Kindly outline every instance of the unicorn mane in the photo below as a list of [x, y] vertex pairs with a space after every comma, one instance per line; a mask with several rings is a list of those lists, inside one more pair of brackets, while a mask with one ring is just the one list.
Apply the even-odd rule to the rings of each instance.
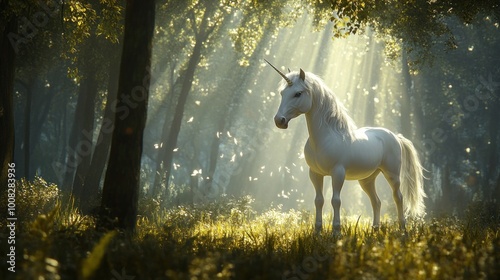
[[[347, 110], [341, 101], [339, 101], [333, 92], [328, 87], [321, 78], [314, 74], [306, 71], [305, 81], [302, 81], [299, 76], [299, 72], [295, 71], [287, 74], [287, 76], [294, 83], [300, 83], [311, 93], [313, 100], [313, 106], [318, 106], [318, 111], [324, 115], [323, 121], [320, 125], [326, 124], [342, 135], [346, 137], [345, 140], [352, 141], [354, 138], [354, 131], [357, 128], [355, 123], [351, 117], [347, 114]], [[287, 86], [286, 82], [282, 82], [281, 86], [281, 90]]]

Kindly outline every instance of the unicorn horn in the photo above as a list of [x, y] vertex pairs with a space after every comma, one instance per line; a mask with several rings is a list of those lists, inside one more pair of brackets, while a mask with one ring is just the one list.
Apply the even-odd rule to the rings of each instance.
[[284, 78], [288, 85], [288, 86], [292, 86], [293, 84], [291, 80], [284, 74], [268, 61], [265, 58], [264, 60], [274, 69]]

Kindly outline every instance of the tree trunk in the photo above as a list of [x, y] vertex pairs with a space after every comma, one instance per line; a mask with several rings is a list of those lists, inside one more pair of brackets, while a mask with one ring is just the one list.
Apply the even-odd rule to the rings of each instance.
[[402, 74], [404, 79], [403, 86], [403, 90], [401, 94], [401, 98], [400, 102], [401, 106], [400, 108], [401, 120], [401, 134], [408, 138], [412, 139], [411, 111], [411, 103], [410, 99], [411, 95], [411, 90], [412, 82], [406, 53], [403, 49], [401, 61], [402, 65]]
[[[250, 65], [245, 68], [237, 80], [237, 83], [232, 91], [234, 92], [238, 92], [247, 88], [254, 82], [260, 70], [258, 66], [265, 50], [272, 38], [272, 34], [271, 30], [276, 27], [273, 24], [267, 27], [256, 48], [249, 59]], [[234, 94], [232, 98], [230, 106], [227, 106], [229, 109], [224, 120], [224, 130], [229, 129], [235, 125], [236, 115], [239, 111], [241, 105], [241, 101], [244, 96], [241, 94]], [[227, 174], [228, 178], [227, 181], [229, 181], [228, 185], [221, 186], [227, 194], [230, 194], [234, 196], [238, 196], [242, 194], [242, 189], [238, 188], [243, 180], [240, 180], [241, 176], [232, 174]], [[210, 174], [211, 178], [213, 178], [215, 174]], [[217, 158], [219, 155], [217, 149]], [[254, 156], [251, 160], [254, 160]]]
[[[155, 198], [156, 198], [160, 192], [163, 178], [162, 162], [164, 168], [164, 162], [166, 150], [166, 146], [163, 145], [163, 140], [168, 138], [169, 133], [172, 121], [171, 120], [171, 115], [166, 112], [161, 137], [159, 147], [158, 147], [156, 164], [154, 176], [155, 176], [153, 186], [149, 193]], [[173, 107], [173, 102], [176, 91], [175, 90], [181, 82], [181, 80], [184, 75], [185, 74], [181, 74], [178, 79], [174, 79], [174, 71], [175, 67], [172, 66], [170, 76], [170, 88], [168, 96], [171, 96], [165, 101], [166, 105], [167, 111]], [[169, 190], [166, 186], [165, 197], [169, 198]]]
[[168, 188], [171, 174], [174, 153], [179, 135], [183, 117], [186, 101], [192, 86], [192, 81], [193, 81], [196, 68], [201, 58], [201, 53], [203, 41], [200, 37], [196, 42], [185, 73], [180, 94], [177, 103], [173, 121], [172, 122], [165, 149], [165, 158], [164, 163], [165, 167], [165, 187]]
[[490, 109], [489, 123], [489, 127], [490, 141], [489, 147], [487, 150], [489, 154], [485, 157], [489, 157], [488, 162], [487, 172], [484, 176], [483, 184], [482, 185], [488, 188], [488, 194], [492, 194], [490, 197], [494, 200], [496, 197], [498, 184], [500, 181], [498, 180], [491, 185], [490, 180], [493, 181], [495, 176], [498, 176], [498, 179], [500, 179], [500, 172], [498, 172], [500, 164], [498, 146], [498, 142], [500, 135], [500, 131], [498, 121], [500, 114], [498, 110]]
[[31, 176], [30, 175], [30, 147], [31, 143], [30, 138], [31, 113], [32, 93], [31, 89], [27, 88], [26, 95], [25, 114], [24, 119], [25, 117], [24, 124], [24, 146], [23, 144], [24, 152], [24, 177], [29, 180], [30, 180]]
[[96, 201], [98, 196], [100, 183], [101, 181], [103, 172], [109, 153], [113, 129], [114, 117], [112, 106], [115, 103], [118, 89], [117, 85], [118, 81], [118, 67], [119, 59], [115, 63], [111, 63], [107, 97], [103, 120], [94, 150], [92, 155], [92, 159], [87, 173], [85, 177], [83, 189], [81, 196], [81, 206], [83, 211], [87, 212], [98, 204]]
[[115, 125], [112, 138], [111, 147], [104, 185], [101, 207], [101, 215], [98, 222], [98, 226], [110, 229], [119, 228], [131, 231], [135, 230], [139, 191], [140, 171], [144, 128], [146, 121], [148, 96], [150, 81], [150, 71], [152, 47], [152, 40], [155, 21], [155, 0], [128, 0], [126, 8], [124, 42], [120, 70], [120, 76], [118, 90], [120, 94], [115, 110]]
[[[0, 132], [1, 130], [0, 137], [0, 190], [2, 194], [6, 194], [7, 184], [6, 185], [9, 166], [13, 159], [14, 143], [14, 125], [13, 102], [14, 67], [15, 53], [13, 47], [10, 43], [8, 36], [9, 33], [17, 31], [17, 19], [12, 17], [1, 31], [0, 48]], [[8, 7], [8, 1], [0, 2], [0, 10], [4, 10], [7, 5]]]
[[[164, 165], [165, 171], [165, 187], [168, 189], [170, 181], [174, 152], [175, 147], [176, 148], [182, 122], [186, 101], [191, 90], [196, 68], [202, 56], [202, 52], [205, 42], [216, 29], [216, 26], [209, 26], [210, 18], [217, 6], [212, 3], [208, 3], [204, 12], [202, 20], [199, 27], [192, 26], [195, 34], [195, 44], [185, 72], [182, 78], [182, 84], [175, 111], [171, 127], [168, 135], [168, 139], [166, 145]], [[195, 19], [193, 17], [193, 24], [196, 25]]]
[[74, 117], [82, 118], [82, 128], [78, 133], [78, 142], [76, 148], [78, 162], [74, 178], [73, 185], [72, 196], [77, 199], [77, 205], [81, 207], [81, 198], [85, 189], [83, 188], [85, 177], [90, 166], [93, 142], [95, 110], [95, 100], [97, 93], [97, 83], [94, 70], [93, 72], [87, 64], [87, 71], [84, 72], [85, 77], [81, 84], [82, 90], [79, 94], [84, 94], [86, 97], [84, 106], [83, 115]]
[[[224, 116], [219, 119], [217, 126], [217, 133], [216, 131], [215, 136], [212, 140], [210, 151], [210, 154], [208, 166], [208, 172], [207, 174], [209, 178], [210, 182], [211, 182], [214, 176], [217, 164], [217, 161], [219, 157], [221, 140], [221, 135], [218, 134], [222, 133], [225, 129], [226, 123], [226, 117], [231, 114], [224, 113], [226, 114], [221, 115]], [[241, 95], [236, 95], [239, 96], [243, 96]]]
[[[53, 98], [56, 96], [56, 89], [52, 88], [47, 88], [43, 87], [44, 94], [41, 96], [33, 96], [32, 104], [37, 104], [37, 106], [31, 106], [32, 110], [31, 114], [30, 137], [30, 152], [32, 156], [39, 145], [42, 134], [42, 129], [49, 115], [49, 112], [51, 108]], [[37, 166], [38, 167], [46, 163], [43, 158], [38, 157], [32, 158], [30, 155], [30, 167], [32, 177], [34, 175], [32, 170], [37, 170]], [[32, 91], [35, 92], [40, 92], [38, 91]]]
[[494, 186], [493, 196], [492, 196], [494, 201], [498, 203], [500, 203], [500, 172], [497, 177], [496, 182]]
[[82, 83], [78, 96], [76, 107], [74, 114], [74, 118], [72, 127], [70, 133], [66, 150], [66, 158], [64, 166], [64, 173], [62, 173], [63, 177], [62, 185], [62, 189], [69, 192], [72, 192], [72, 186], [74, 179], [74, 175], [77, 167], [79, 163], [79, 155], [77, 152], [79, 135], [83, 128], [82, 123], [83, 112], [85, 111], [85, 107], [86, 93], [83, 87], [86, 83]]
[[418, 91], [412, 88], [412, 92], [414, 99], [412, 103], [413, 120], [414, 132], [414, 137], [418, 137], [419, 138], [413, 140], [416, 141], [423, 141], [423, 132], [426, 132], [425, 122], [424, 111], [423, 109], [425, 105], [422, 100], [422, 95], [421, 91]]
[[449, 212], [454, 209], [453, 200], [452, 201], [453, 190], [451, 184], [450, 173], [450, 169], [449, 164], [445, 161], [444, 166], [442, 172], [441, 186], [442, 190], [442, 197], [440, 198], [440, 202], [438, 207], [437, 207], [440, 212], [444, 213]]

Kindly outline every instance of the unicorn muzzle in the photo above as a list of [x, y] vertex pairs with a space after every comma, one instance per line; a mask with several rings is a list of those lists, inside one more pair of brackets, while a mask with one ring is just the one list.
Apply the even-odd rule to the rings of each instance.
[[286, 129], [288, 126], [289, 119], [288, 121], [285, 117], [276, 115], [274, 119], [276, 126], [281, 129]]

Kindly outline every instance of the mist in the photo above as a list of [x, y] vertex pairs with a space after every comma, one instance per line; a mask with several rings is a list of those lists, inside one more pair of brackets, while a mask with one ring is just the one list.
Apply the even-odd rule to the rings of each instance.
[[[500, 6], [498, 1], [395, 1], [169, 0], [64, 0], [0, 0], [0, 203], [6, 216], [0, 222], [5, 231], [0, 235], [5, 251], [0, 267], [0, 279], [471, 279], [500, 279], [500, 65]], [[337, 98], [332, 97], [312, 73], [320, 77]], [[323, 196], [316, 190], [325, 174]], [[346, 112], [360, 129], [355, 130]]]
[[[158, 5], [153, 37], [147, 121], [144, 133], [140, 175], [141, 196], [153, 199], [166, 208], [186, 204], [196, 205], [216, 201], [222, 197], [252, 196], [256, 208], [313, 209], [314, 191], [308, 177], [308, 167], [302, 153], [308, 135], [303, 115], [293, 120], [287, 130], [276, 129], [273, 119], [280, 101], [278, 85], [281, 79], [263, 60], [268, 59], [283, 71], [303, 69], [319, 75], [343, 103], [358, 126], [381, 126], [410, 138], [418, 148], [425, 169], [428, 212], [457, 213], [461, 205], [496, 194], [499, 175], [498, 123], [497, 118], [499, 67], [493, 62], [498, 60], [498, 23], [490, 18], [478, 16], [474, 24], [464, 25], [450, 19], [457, 45], [454, 50], [432, 49], [433, 58], [414, 67], [412, 63], [419, 59], [414, 53], [408, 55], [397, 41], [391, 41], [368, 26], [349, 36], [333, 36], [339, 28], [339, 23], [318, 20], [316, 15], [300, 10], [293, 13], [294, 20], [276, 20], [259, 13], [228, 6], [225, 11], [212, 8], [198, 8], [171, 4]], [[30, 45], [24, 47], [17, 62], [14, 98], [15, 134], [15, 161], [19, 167], [18, 174], [28, 179], [39, 176], [68, 192], [98, 192], [102, 189], [107, 150], [99, 160], [89, 152], [102, 143], [109, 145], [110, 131], [103, 130], [113, 119], [107, 109], [116, 96], [122, 38], [120, 26], [107, 27], [108, 39], [91, 35], [80, 45], [76, 32], [69, 39], [76, 49], [67, 51], [63, 45], [52, 44], [61, 40], [49, 33], [65, 29], [52, 19], [46, 27], [33, 37], [34, 42], [46, 43], [36, 50]], [[342, 211], [348, 215], [371, 217], [371, 205], [356, 181], [345, 183], [342, 193]], [[377, 190], [382, 201], [382, 214], [396, 215], [389, 186], [381, 175], [377, 182]], [[325, 182], [325, 198], [331, 197], [331, 184], [328, 178]], [[93, 194], [91, 205], [98, 205], [98, 197]], [[88, 46], [100, 46], [100, 53]]]

